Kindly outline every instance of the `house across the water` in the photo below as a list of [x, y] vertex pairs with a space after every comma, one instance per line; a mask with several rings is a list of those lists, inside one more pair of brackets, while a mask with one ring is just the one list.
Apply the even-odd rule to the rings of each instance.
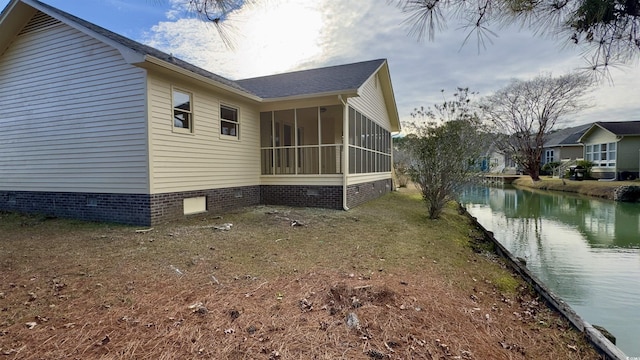
[[638, 178], [640, 166], [640, 121], [629, 121], [625, 122], [599, 122], [593, 123], [589, 129], [580, 137], [579, 142], [584, 145], [584, 159], [590, 161], [594, 164], [591, 172], [593, 177], [600, 179], [621, 180], [630, 180]]
[[0, 120], [0, 210], [42, 213], [64, 217], [145, 225], [181, 218], [190, 214], [221, 211], [257, 204], [287, 205], [349, 209], [392, 190], [392, 133], [401, 130], [387, 61], [382, 59], [243, 80], [229, 80], [35, 0], [11, 0], [0, 16], [0, 107], [5, 115]]

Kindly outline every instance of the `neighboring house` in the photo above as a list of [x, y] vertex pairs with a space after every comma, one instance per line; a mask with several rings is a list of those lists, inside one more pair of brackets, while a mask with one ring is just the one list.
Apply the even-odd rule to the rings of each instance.
[[619, 180], [634, 179], [638, 177], [640, 163], [640, 121], [631, 121], [627, 122], [596, 122], [580, 137], [579, 142], [584, 145], [584, 156], [585, 160], [591, 161], [594, 165], [592, 169], [592, 176], [599, 179], [615, 179]]
[[489, 173], [500, 173], [504, 172], [507, 167], [507, 156], [497, 149], [496, 144], [491, 144], [488, 149], [485, 153], [481, 160], [481, 171]]
[[518, 167], [512, 156], [503, 150], [501, 150], [499, 145], [501, 142], [508, 141], [506, 135], [502, 134], [495, 134], [494, 141], [489, 146], [485, 153], [485, 155], [482, 160], [482, 171], [497, 174], [497, 173], [512, 174], [516, 174], [518, 171]]
[[377, 60], [243, 80], [231, 81], [34, 0], [12, 0], [0, 15], [0, 108], [5, 115], [0, 120], [0, 210], [33, 212], [91, 220], [147, 225], [196, 213], [221, 211], [248, 205], [269, 204], [347, 209], [391, 191], [391, 133], [401, 130], [387, 60]]
[[551, 162], [564, 162], [578, 159], [582, 159], [584, 155], [583, 144], [578, 142], [579, 138], [590, 128], [592, 124], [587, 124], [558, 130], [547, 135], [547, 138], [543, 146], [543, 152], [541, 162], [542, 165]]

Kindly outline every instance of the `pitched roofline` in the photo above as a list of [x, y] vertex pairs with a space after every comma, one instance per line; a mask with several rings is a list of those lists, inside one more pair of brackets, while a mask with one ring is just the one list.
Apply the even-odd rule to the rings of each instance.
[[[35, 0], [14, 0], [14, 2], [21, 2], [32, 7], [37, 10], [42, 12], [81, 32], [116, 49], [123, 57], [127, 63], [137, 66], [144, 67], [144, 63], [146, 62], [172, 70], [186, 76], [220, 88], [255, 101], [261, 101], [261, 98], [245, 90], [241, 90], [240, 86], [234, 87], [217, 80], [213, 77], [222, 77], [178, 59], [175, 60], [203, 71], [211, 76], [199, 74], [182, 66], [162, 59], [149, 53], [132, 48], [125, 45], [110, 37], [100, 33], [80, 23], [78, 20], [89, 23], [87, 21]], [[137, 44], [139, 43], [91, 23], [91, 25], [96, 27], [115, 37], [125, 39]], [[170, 59], [170, 55], [153, 48], [148, 47], [159, 54], [165, 55]], [[234, 81], [222, 78], [231, 83], [235, 83]], [[144, 49], [147, 45], [139, 44]]]
[[[35, 11], [27, 5], [20, 2], [20, 0], [11, 0], [0, 14], [0, 56], [8, 49], [13, 39], [29, 20], [34, 15]], [[14, 14], [15, 16], [9, 16], [9, 14]]]
[[[263, 98], [245, 89], [235, 81], [230, 80], [183, 61], [161, 51], [125, 37], [37, 0], [11, 0], [0, 16], [0, 28], [5, 27], [12, 28], [17, 32], [23, 26], [17, 26], [27, 22], [35, 12], [39, 11], [91, 37], [116, 49], [123, 57], [127, 63], [144, 68], [150, 65], [157, 66], [246, 98], [261, 103], [267, 103], [281, 101], [306, 99], [329, 96], [339, 96], [348, 97], [359, 96], [364, 85], [375, 76], [379, 74], [388, 115], [390, 119], [392, 131], [400, 131], [400, 123], [387, 60], [383, 58], [381, 63], [358, 88], [342, 90], [295, 95], [276, 98]], [[8, 34], [5, 38], [6, 45], [0, 36], [0, 55], [6, 50], [15, 34]], [[16, 11], [20, 11], [18, 16], [8, 17]]]
[[[640, 136], [640, 133], [630, 134], [622, 134], [616, 133], [612, 131], [601, 125], [604, 122], [595, 122], [578, 140], [578, 142], [583, 143], [583, 140], [589, 136], [590, 136], [593, 131], [597, 127], [617, 137], [621, 138], [627, 136]], [[614, 122], [617, 123], [625, 123], [623, 122]]]
[[77, 22], [74, 18], [76, 17], [63, 11], [36, 0], [17, 0], [26, 4], [39, 11], [44, 13], [69, 26], [85, 34], [111, 46], [118, 50], [128, 63], [134, 64], [144, 61], [144, 54], [137, 52], [106, 36], [98, 33]]
[[[156, 65], [172, 71], [192, 78], [228, 91], [254, 101], [263, 102], [263, 99], [247, 91], [241, 91], [225, 84], [195, 73], [178, 65], [171, 63], [150, 55], [146, 55], [144, 58], [144, 62]], [[140, 65], [144, 67], [141, 63], [136, 65]]]
[[[388, 64], [386, 58], [377, 70], [372, 76], [372, 77], [376, 74], [385, 74], [384, 78], [379, 77], [380, 81], [384, 84], [383, 89], [385, 103], [390, 119], [392, 130], [394, 132], [401, 132], [401, 125], [394, 93]], [[387, 90], [385, 94], [385, 89]]]

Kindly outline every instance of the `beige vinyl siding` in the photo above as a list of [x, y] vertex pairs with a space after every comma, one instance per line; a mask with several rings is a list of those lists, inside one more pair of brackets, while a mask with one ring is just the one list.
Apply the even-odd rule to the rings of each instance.
[[[246, 102], [228, 97], [224, 94], [208, 87], [202, 87], [196, 83], [187, 83], [177, 78], [170, 78], [165, 75], [150, 70], [148, 80], [150, 123], [151, 193], [162, 193], [232, 187], [258, 185], [260, 181], [259, 116], [257, 109]], [[193, 133], [187, 134], [172, 131], [172, 87], [192, 93]], [[220, 135], [220, 124], [219, 109], [221, 103], [239, 109], [239, 138]]]
[[[359, 97], [348, 98], [348, 104], [361, 113], [388, 131], [390, 131], [391, 127], [390, 120], [386, 106], [381, 84], [378, 78], [378, 73], [365, 82], [361, 88]], [[387, 179], [391, 177], [391, 172], [385, 172], [383, 173], [348, 174], [346, 181], [347, 185], [351, 185], [371, 181]]]
[[584, 143], [585, 146], [591, 144], [600, 144], [604, 143], [617, 142], [616, 136], [612, 133], [606, 130], [602, 129], [596, 126]]
[[390, 132], [391, 126], [388, 111], [386, 107], [381, 85], [377, 79], [378, 75], [377, 74], [366, 81], [362, 88], [358, 97], [353, 97], [348, 99], [348, 104], [352, 106], [366, 116]]
[[583, 146], [568, 146], [566, 147], [561, 147], [555, 148], [556, 156], [556, 161], [567, 159], [584, 159], [584, 150]]
[[617, 155], [617, 167], [618, 171], [638, 171], [639, 167], [640, 155], [640, 136], [627, 136], [622, 139], [618, 144]]
[[0, 106], [4, 114], [0, 119], [2, 134], [0, 141], [0, 190], [120, 193], [148, 193], [146, 138], [145, 71], [126, 63], [118, 51], [92, 38], [41, 13], [37, 13], [0, 58]]

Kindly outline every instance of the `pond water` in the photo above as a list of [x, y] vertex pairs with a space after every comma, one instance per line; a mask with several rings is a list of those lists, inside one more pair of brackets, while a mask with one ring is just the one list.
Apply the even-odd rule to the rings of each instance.
[[468, 189], [463, 196], [461, 201], [472, 215], [502, 243], [513, 255], [526, 259], [527, 267], [589, 323], [603, 326], [617, 338], [617, 346], [629, 357], [640, 357], [640, 203], [623, 203], [589, 198], [562, 193], [531, 191], [513, 188], [476, 187]]

